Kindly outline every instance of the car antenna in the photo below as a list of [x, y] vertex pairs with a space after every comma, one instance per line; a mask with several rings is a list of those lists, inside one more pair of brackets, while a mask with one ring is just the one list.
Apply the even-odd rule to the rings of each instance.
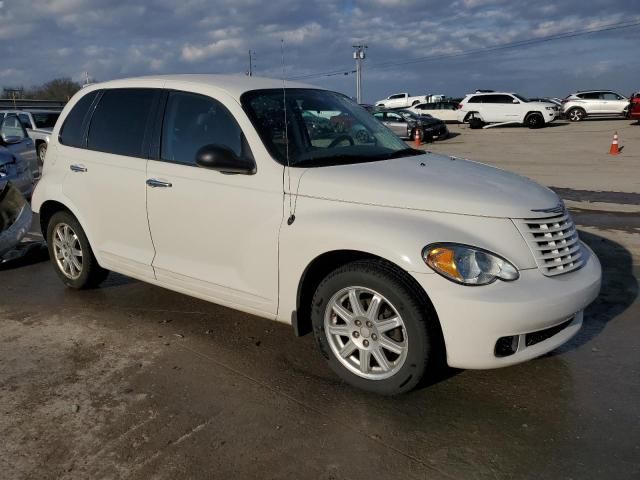
[[292, 225], [295, 220], [295, 216], [293, 208], [292, 199], [291, 183], [289, 149], [288, 127], [287, 116], [286, 93], [284, 47], [284, 39], [281, 39], [281, 48], [282, 70], [283, 98], [284, 121], [285, 129], [285, 153], [287, 172], [287, 176], [289, 196], [289, 216], [287, 222], [288, 225]]

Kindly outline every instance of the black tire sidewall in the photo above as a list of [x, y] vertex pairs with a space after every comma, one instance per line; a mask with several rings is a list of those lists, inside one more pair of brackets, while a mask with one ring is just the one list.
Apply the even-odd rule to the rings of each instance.
[[[406, 285], [396, 276], [384, 270], [362, 264], [350, 264], [333, 272], [322, 281], [315, 293], [311, 311], [311, 315], [315, 337], [321, 351], [327, 360], [331, 369], [342, 379], [355, 387], [384, 395], [395, 395], [411, 390], [423, 379], [432, 352], [431, 341], [427, 326], [426, 309], [420, 307], [420, 302]], [[325, 334], [324, 317], [328, 302], [335, 293], [348, 286], [357, 286], [369, 288], [380, 293], [391, 302], [403, 319], [407, 333], [409, 346], [406, 359], [402, 367], [393, 377], [382, 380], [368, 380], [353, 373], [343, 366], [332, 352]]]
[[[56, 273], [66, 286], [76, 289], [88, 288], [97, 284], [98, 276], [103, 272], [99, 272], [100, 268], [97, 263], [94, 256], [88, 240], [84, 231], [75, 217], [67, 212], [57, 212], [51, 218], [47, 226], [46, 239], [50, 258]], [[83, 258], [81, 275], [76, 279], [69, 279], [60, 269], [55, 258], [55, 254], [53, 248], [53, 233], [56, 226], [61, 223], [64, 223], [70, 226], [78, 237], [82, 250]]]
[[[544, 120], [541, 114], [537, 113], [533, 113], [528, 115], [525, 122], [528, 128], [533, 129], [541, 128], [544, 124]], [[536, 123], [531, 121], [535, 118], [539, 119]]]

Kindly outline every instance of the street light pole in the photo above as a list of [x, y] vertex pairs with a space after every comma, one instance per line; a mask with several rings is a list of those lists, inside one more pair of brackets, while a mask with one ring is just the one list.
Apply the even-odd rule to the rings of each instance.
[[357, 103], [362, 103], [362, 62], [365, 58], [365, 50], [369, 47], [366, 45], [354, 45], [355, 50], [353, 53], [353, 57], [356, 62], [356, 99]]

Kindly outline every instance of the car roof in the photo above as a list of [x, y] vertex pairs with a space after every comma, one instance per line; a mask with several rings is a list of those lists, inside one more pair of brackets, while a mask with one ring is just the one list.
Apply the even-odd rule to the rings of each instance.
[[496, 91], [492, 92], [489, 92], [473, 93], [467, 95], [472, 96], [479, 96], [498, 95], [504, 95], [502, 94], [511, 95], [515, 95], [515, 93], [513, 92], [507, 92]]
[[155, 83], [170, 89], [172, 85], [188, 83], [197, 86], [214, 87], [225, 91], [233, 97], [239, 100], [242, 95], [248, 91], [266, 89], [283, 88], [283, 84], [288, 88], [308, 88], [325, 90], [323, 88], [303, 83], [288, 81], [280, 79], [242, 75], [208, 74], [180, 74], [176, 75], [164, 75], [127, 78], [91, 84], [82, 91], [89, 91], [102, 89], [150, 86]]
[[6, 109], [0, 110], [0, 112], [5, 113], [60, 113], [62, 109], [32, 109], [27, 108], [23, 109]]

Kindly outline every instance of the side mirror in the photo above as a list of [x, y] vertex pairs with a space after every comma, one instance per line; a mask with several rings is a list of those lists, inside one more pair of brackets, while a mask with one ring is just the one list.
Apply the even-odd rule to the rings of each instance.
[[516, 99], [513, 99], [512, 102], [513, 104], [517, 104], [521, 103]]
[[256, 170], [255, 162], [251, 159], [238, 157], [232, 150], [224, 146], [213, 144], [202, 146], [196, 153], [196, 165], [201, 167], [219, 171], [223, 173], [232, 174], [254, 174]]
[[0, 122], [0, 139], [4, 145], [15, 144], [22, 142], [23, 140], [27, 138], [26, 132], [20, 123], [16, 120], [13, 126], [7, 121], [14, 119], [16, 117], [11, 117], [7, 116], [5, 119]]

